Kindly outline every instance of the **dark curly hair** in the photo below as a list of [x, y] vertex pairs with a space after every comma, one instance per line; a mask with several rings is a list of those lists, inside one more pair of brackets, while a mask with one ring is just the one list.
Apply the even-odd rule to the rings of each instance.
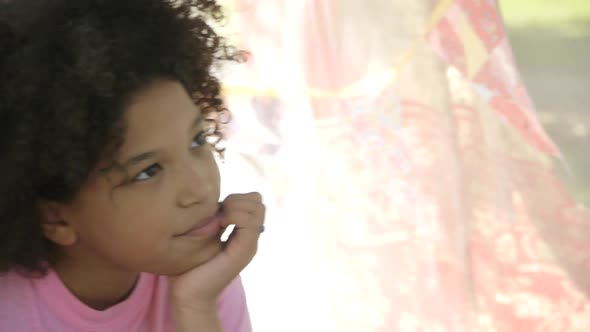
[[39, 202], [44, 200], [67, 202], [75, 196], [99, 161], [108, 156], [113, 156], [124, 137], [123, 113], [132, 96], [156, 80], [169, 79], [180, 82], [213, 123], [212, 135], [220, 139], [219, 116], [227, 112], [220, 97], [220, 83], [214, 75], [217, 63], [226, 60], [242, 60], [245, 54], [230, 47], [215, 31], [211, 24], [223, 20], [222, 10], [215, 0], [13, 0], [0, 3], [0, 35], [0, 146], [2, 153], [0, 164], [0, 272], [15, 268], [25, 271], [43, 273], [55, 250], [54, 245], [44, 238], [39, 221]]

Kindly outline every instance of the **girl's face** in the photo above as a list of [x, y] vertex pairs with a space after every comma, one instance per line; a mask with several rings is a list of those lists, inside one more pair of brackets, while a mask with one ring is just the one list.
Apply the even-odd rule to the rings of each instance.
[[137, 95], [125, 113], [126, 129], [125, 140], [117, 156], [117, 161], [125, 170], [114, 168], [105, 175], [94, 174], [71, 203], [60, 209], [61, 217], [68, 226], [73, 236], [69, 244], [62, 246], [66, 257], [97, 261], [115, 268], [131, 271], [141, 271], [171, 275], [181, 273], [207, 261], [220, 251], [219, 236], [195, 236], [181, 235], [217, 213], [220, 193], [220, 175], [210, 146], [205, 143], [205, 128], [202, 115], [180, 83], [169, 81], [158, 81]]

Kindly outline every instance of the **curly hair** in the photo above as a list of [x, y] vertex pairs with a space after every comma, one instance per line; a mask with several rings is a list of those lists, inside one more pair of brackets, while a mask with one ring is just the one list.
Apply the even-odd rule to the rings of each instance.
[[[215, 75], [216, 65], [222, 61], [241, 61], [245, 55], [228, 45], [214, 30], [211, 24], [224, 19], [220, 5], [214, 0], [55, 0], [40, 11], [39, 0], [29, 1], [0, 2], [0, 12], [12, 13], [11, 17], [0, 18], [0, 148], [2, 152], [0, 167], [0, 272], [16, 268], [25, 271], [43, 273], [56, 247], [43, 236], [39, 220], [39, 202], [44, 200], [66, 202], [73, 199], [102, 157], [113, 155], [124, 139], [123, 113], [131, 98], [154, 80], [171, 79], [181, 83], [197, 105], [206, 110], [207, 118], [214, 123], [211, 134], [220, 139], [219, 116], [226, 112], [220, 96], [220, 84]], [[19, 22], [30, 20], [26, 26], [15, 29]]]

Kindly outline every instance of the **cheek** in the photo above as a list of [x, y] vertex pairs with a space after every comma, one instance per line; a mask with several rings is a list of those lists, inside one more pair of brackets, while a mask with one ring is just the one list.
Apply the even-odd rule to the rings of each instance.
[[155, 243], [166, 236], [170, 233], [172, 223], [168, 220], [172, 217], [170, 209], [161, 201], [141, 195], [115, 195], [112, 201], [101, 204], [88, 215], [88, 233], [97, 235], [94, 239], [114, 247], [121, 246], [129, 247], [131, 245], [144, 248], [144, 243]]
[[214, 183], [216, 189], [219, 190], [220, 184], [220, 171], [214, 156], [212, 152], [211, 152], [208, 157], [207, 162], [207, 167], [209, 170], [209, 175]]
[[171, 233], [174, 219], [173, 210], [162, 201], [154, 200], [144, 201], [139, 204], [128, 205], [117, 217], [118, 221], [123, 232], [129, 236], [135, 236], [149, 238], [153, 240]]
[[173, 231], [171, 228], [172, 223], [166, 221], [167, 215], [162, 211], [152, 206], [148, 209], [145, 209], [113, 215], [107, 225], [101, 229], [94, 239], [93, 247], [104, 256], [110, 258], [113, 262], [117, 262], [121, 265], [140, 270], [156, 261], [166, 253], [170, 245], [170, 235]]
[[213, 168], [212, 172], [212, 176], [215, 182], [215, 186], [217, 190], [218, 191], [219, 191], [220, 183], [220, 172], [218, 167], [214, 160], [213, 163], [212, 169]]

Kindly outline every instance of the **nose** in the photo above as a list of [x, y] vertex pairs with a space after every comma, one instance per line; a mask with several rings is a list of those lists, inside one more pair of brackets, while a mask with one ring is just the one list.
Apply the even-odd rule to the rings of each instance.
[[197, 160], [188, 160], [181, 168], [177, 181], [178, 181], [177, 202], [180, 207], [189, 207], [198, 204], [206, 203], [212, 197], [214, 193], [213, 183], [210, 172], [204, 163]]

